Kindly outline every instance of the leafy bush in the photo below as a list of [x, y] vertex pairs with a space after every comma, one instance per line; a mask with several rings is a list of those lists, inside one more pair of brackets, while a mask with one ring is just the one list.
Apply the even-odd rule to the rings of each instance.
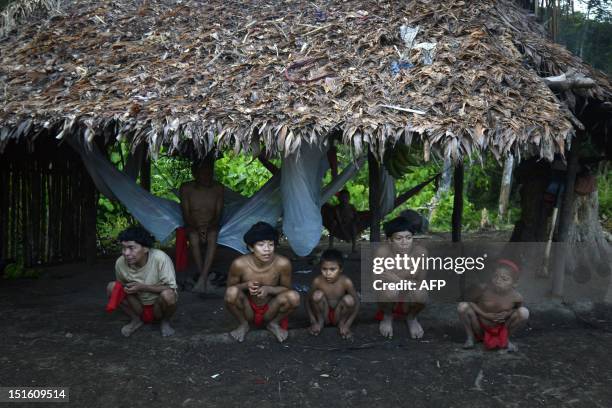
[[36, 279], [40, 278], [41, 270], [34, 268], [25, 268], [22, 260], [21, 262], [12, 263], [7, 265], [4, 270], [4, 279], [19, 279], [23, 278]]

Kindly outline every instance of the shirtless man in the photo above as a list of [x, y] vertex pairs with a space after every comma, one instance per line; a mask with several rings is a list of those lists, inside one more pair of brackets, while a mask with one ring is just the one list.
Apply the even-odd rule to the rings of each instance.
[[[380, 292], [380, 297], [376, 319], [380, 321], [379, 328], [381, 335], [387, 338], [393, 338], [393, 318], [405, 318], [412, 339], [419, 339], [423, 337], [424, 331], [417, 319], [417, 315], [423, 310], [428, 298], [427, 290], [411, 290], [407, 293], [403, 291], [390, 291]], [[403, 217], [397, 217], [384, 225], [384, 230], [390, 245], [381, 247], [376, 256], [392, 258], [404, 254], [417, 257], [422, 255], [427, 256], [426, 249], [414, 244], [413, 236], [416, 231], [416, 226]], [[426, 277], [426, 270], [421, 268], [414, 273], [408, 270], [387, 269], [381, 276], [386, 282], [399, 282], [403, 280], [415, 281], [415, 287], [420, 287], [421, 283]]]
[[122, 327], [121, 332], [127, 338], [145, 323], [151, 323], [155, 320], [161, 320], [161, 333], [164, 337], [173, 335], [175, 331], [170, 325], [170, 319], [176, 310], [177, 296], [175, 275], [172, 261], [163, 251], [152, 248], [154, 241], [150, 234], [143, 227], [130, 227], [119, 234], [118, 238], [122, 246], [122, 256], [118, 258], [115, 264], [116, 280], [107, 284], [107, 294], [110, 299], [107, 309], [111, 313], [118, 305], [131, 319], [130, 323]]
[[526, 323], [529, 317], [529, 311], [523, 304], [522, 296], [515, 289], [519, 273], [519, 269], [515, 263], [506, 259], [499, 259], [495, 271], [489, 283], [481, 286], [474, 296], [472, 302], [461, 302], [458, 306], [458, 312], [467, 334], [467, 339], [464, 345], [466, 349], [473, 348], [476, 340], [483, 341], [486, 349], [505, 348], [511, 352], [518, 350], [517, 346], [509, 340], [509, 336]]
[[357, 315], [359, 308], [359, 299], [351, 279], [342, 274], [343, 264], [343, 255], [339, 250], [327, 249], [321, 256], [320, 266], [321, 274], [314, 279], [308, 296], [307, 311], [311, 322], [310, 333], [317, 336], [325, 324], [337, 325], [340, 336], [344, 339], [353, 338], [350, 328]]
[[234, 260], [229, 269], [225, 299], [225, 304], [230, 313], [239, 321], [239, 326], [229, 334], [238, 342], [242, 342], [250, 328], [249, 323], [253, 323], [257, 328], [266, 324], [266, 328], [281, 342], [285, 341], [288, 337], [287, 324], [287, 316], [300, 305], [300, 297], [297, 291], [291, 289], [292, 270], [290, 261], [285, 257], [275, 253], [275, 248], [278, 244], [278, 234], [272, 226], [264, 222], [258, 222], [251, 227], [244, 236], [244, 240], [251, 253], [241, 256]]
[[[223, 186], [213, 179], [214, 162], [210, 158], [199, 164], [193, 164], [192, 171], [195, 180], [183, 184], [180, 188], [180, 199], [183, 216], [186, 226], [186, 231], [190, 245], [191, 251], [199, 272], [198, 279], [192, 291], [197, 292], [206, 292], [209, 272], [213, 262], [217, 246], [217, 240], [223, 205]], [[204, 263], [202, 259], [202, 247], [205, 247]]]

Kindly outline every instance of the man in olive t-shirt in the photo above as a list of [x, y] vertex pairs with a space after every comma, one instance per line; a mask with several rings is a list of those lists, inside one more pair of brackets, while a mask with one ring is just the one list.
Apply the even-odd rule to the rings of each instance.
[[171, 259], [163, 251], [152, 248], [154, 240], [148, 232], [141, 227], [130, 227], [119, 234], [118, 238], [122, 246], [122, 255], [116, 260], [115, 267], [116, 281], [107, 284], [107, 293], [110, 298], [117, 297], [120, 301], [119, 306], [132, 320], [120, 330], [127, 338], [145, 323], [150, 323], [156, 320], [160, 320], [162, 337], [174, 335], [174, 330], [170, 325], [170, 318], [176, 312], [177, 297], [175, 273]]

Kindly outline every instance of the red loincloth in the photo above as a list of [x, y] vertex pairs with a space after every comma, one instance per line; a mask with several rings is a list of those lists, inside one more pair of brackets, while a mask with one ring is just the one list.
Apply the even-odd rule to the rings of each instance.
[[186, 231], [184, 227], [180, 227], [176, 229], [175, 261], [175, 268], [177, 272], [183, 271], [187, 268], [188, 264], [188, 249]]
[[333, 308], [328, 306], [328, 318], [329, 324], [334, 325], [338, 324], [337, 323], [336, 320], [335, 311]]
[[494, 326], [486, 326], [479, 318], [479, 323], [485, 334], [482, 336], [477, 335], [475, 336], [478, 341], [482, 341], [484, 345], [487, 350], [491, 350], [499, 348], [502, 349], [507, 348], [509, 335], [507, 327], [505, 324], [497, 324]]
[[[106, 306], [106, 311], [110, 313], [117, 309], [117, 308], [121, 303], [127, 297], [127, 293], [126, 293], [122, 284], [120, 281], [116, 281], [111, 294], [109, 301]], [[154, 305], [143, 305], [143, 309], [140, 318], [145, 323], [151, 323], [155, 321], [154, 310]]]
[[[256, 327], [261, 328], [264, 323], [264, 314], [268, 311], [269, 307], [268, 304], [260, 305], [255, 304], [249, 296], [248, 300], [252, 310], [254, 314], [253, 322]], [[288, 328], [288, 318], [287, 316], [280, 320], [279, 324], [282, 329], [287, 330]]]
[[[408, 315], [404, 312], [402, 307], [404, 303], [403, 301], [398, 301], [400, 302], [397, 302], [393, 310], [393, 317], [396, 319], [404, 318]], [[383, 310], [378, 309], [375, 315], [375, 320], [380, 321], [384, 320], [384, 314]]]
[[156, 320], [154, 314], [154, 305], [143, 305], [143, 309], [140, 317], [143, 322], [147, 324], [153, 323]]

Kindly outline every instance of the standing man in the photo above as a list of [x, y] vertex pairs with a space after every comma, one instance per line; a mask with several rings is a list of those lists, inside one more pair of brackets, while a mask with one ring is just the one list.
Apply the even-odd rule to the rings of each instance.
[[122, 255], [116, 260], [115, 267], [116, 281], [107, 284], [107, 294], [110, 299], [106, 309], [111, 313], [118, 305], [131, 319], [130, 323], [122, 327], [121, 332], [127, 338], [145, 323], [151, 323], [156, 320], [161, 321], [161, 333], [164, 337], [173, 335], [175, 331], [170, 324], [170, 319], [176, 310], [177, 297], [175, 274], [172, 260], [163, 251], [152, 248], [154, 241], [153, 237], [142, 227], [130, 227], [119, 234], [118, 239], [121, 243], [122, 249]]
[[[213, 179], [214, 163], [213, 158], [209, 157], [201, 163], [192, 165], [192, 173], [195, 180], [183, 184], [180, 188], [180, 201], [187, 234], [192, 254], [198, 269], [199, 275], [193, 291], [198, 292], [207, 292], [208, 278], [217, 247], [217, 239], [219, 231], [223, 205], [223, 186]], [[204, 262], [201, 254], [204, 247]]]
[[250, 328], [249, 323], [253, 323], [257, 327], [265, 326], [281, 343], [288, 338], [287, 323], [287, 316], [300, 305], [300, 296], [296, 291], [291, 289], [292, 268], [289, 259], [275, 253], [275, 249], [278, 244], [278, 233], [270, 224], [263, 222], [258, 222], [251, 227], [244, 236], [244, 240], [251, 253], [236, 258], [230, 266], [225, 297], [225, 305], [232, 315], [238, 320], [239, 326], [229, 334], [239, 342], [243, 341]]

